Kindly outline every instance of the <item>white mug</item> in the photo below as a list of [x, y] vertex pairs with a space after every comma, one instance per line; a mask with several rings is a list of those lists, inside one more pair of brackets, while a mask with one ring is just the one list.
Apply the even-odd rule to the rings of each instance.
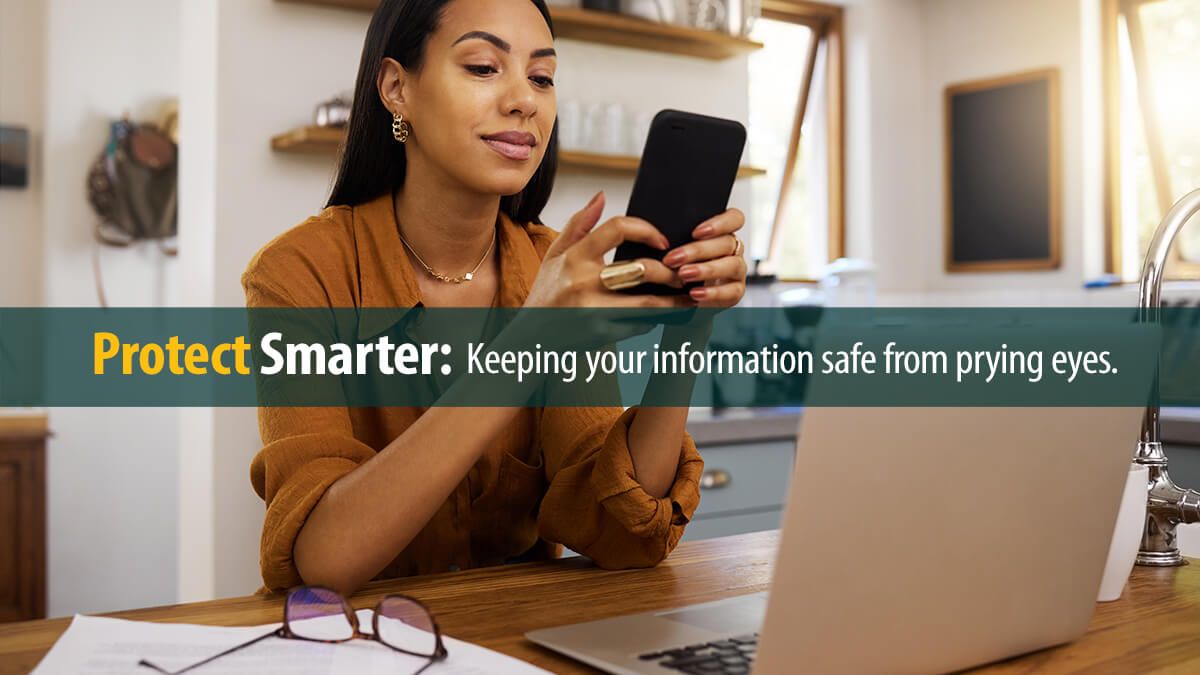
[[584, 103], [580, 139], [580, 149], [591, 152], [604, 153], [606, 117], [604, 105], [597, 102]]
[[1148, 486], [1148, 467], [1134, 463], [1129, 470], [1099, 591], [1098, 601], [1103, 602], [1118, 600], [1122, 594], [1139, 550], [1145, 523]]
[[1176, 544], [1181, 554], [1186, 557], [1200, 558], [1200, 523], [1194, 523], [1192, 524], [1179, 524], [1177, 527], [1177, 537]]
[[566, 99], [558, 107], [559, 139], [560, 148], [570, 150], [577, 150], [583, 148], [583, 111], [580, 102], [575, 99]]
[[626, 115], [624, 107], [619, 103], [611, 103], [605, 106], [600, 146], [597, 150], [605, 154], [620, 155], [626, 153], [628, 145], [627, 140], [628, 129], [626, 123]]
[[632, 127], [629, 139], [630, 145], [629, 144], [628, 154], [638, 157], [642, 155], [655, 112], [642, 111], [631, 116], [632, 120]]

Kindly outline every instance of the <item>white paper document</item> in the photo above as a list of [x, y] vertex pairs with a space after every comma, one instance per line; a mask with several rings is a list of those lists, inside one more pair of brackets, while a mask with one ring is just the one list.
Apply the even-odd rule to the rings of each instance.
[[[276, 630], [279, 624], [245, 627], [219, 627], [188, 624], [154, 623], [78, 615], [38, 666], [32, 675], [153, 675], [157, 671], [137, 665], [144, 658], [169, 671], [181, 669], [241, 643]], [[428, 660], [400, 653], [372, 640], [359, 639], [333, 644], [270, 637], [188, 672], [197, 675], [360, 675], [406, 675], [417, 672]], [[448, 658], [427, 668], [422, 675], [546, 675], [547, 671], [500, 653], [443, 635]], [[372, 610], [358, 610], [360, 629], [370, 633]]]

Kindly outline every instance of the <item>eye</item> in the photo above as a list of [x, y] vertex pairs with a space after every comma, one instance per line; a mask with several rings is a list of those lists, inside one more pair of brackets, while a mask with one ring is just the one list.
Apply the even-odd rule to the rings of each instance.
[[493, 72], [497, 72], [496, 69], [489, 65], [468, 65], [464, 68], [468, 71], [481, 76], [489, 74]]
[[548, 77], [540, 76], [534, 76], [529, 79], [533, 81], [543, 88], [553, 87], [554, 83], [552, 79]]

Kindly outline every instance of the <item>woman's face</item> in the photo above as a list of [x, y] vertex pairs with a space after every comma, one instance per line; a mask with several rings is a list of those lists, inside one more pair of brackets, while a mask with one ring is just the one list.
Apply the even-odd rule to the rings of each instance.
[[475, 191], [486, 194], [511, 195], [525, 188], [544, 156], [556, 115], [556, 100], [553, 83], [557, 63], [550, 30], [537, 8], [528, 0], [452, 0], [446, 6], [439, 26], [429, 39], [421, 72], [407, 74], [400, 91], [403, 101], [396, 105], [413, 127], [406, 148], [410, 171], [436, 170]]

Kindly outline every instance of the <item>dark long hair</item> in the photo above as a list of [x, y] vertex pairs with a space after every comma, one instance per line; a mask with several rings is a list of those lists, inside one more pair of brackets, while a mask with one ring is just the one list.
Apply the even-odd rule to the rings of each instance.
[[[377, 82], [382, 60], [386, 57], [394, 58], [409, 72], [418, 72], [423, 63], [428, 40], [439, 24], [447, 0], [383, 0], [373, 15], [366, 36], [356, 82], [354, 97], [345, 144], [340, 155], [333, 190], [326, 206], [360, 204], [403, 185], [407, 166], [404, 144], [397, 143], [392, 134], [392, 116], [379, 98]], [[518, 193], [502, 197], [499, 209], [517, 223], [540, 222], [540, 214], [549, 198], [556, 173], [558, 148], [556, 119], [541, 163], [527, 185]], [[550, 14], [544, 0], [532, 0], [550, 28], [553, 37], [554, 32]]]

